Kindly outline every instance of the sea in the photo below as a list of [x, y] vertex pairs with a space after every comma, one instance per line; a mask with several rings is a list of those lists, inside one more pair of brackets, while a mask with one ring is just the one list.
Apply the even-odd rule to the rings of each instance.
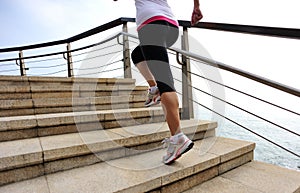
[[[254, 160], [260, 161], [264, 162], [299, 171], [300, 173], [300, 158], [292, 153], [286, 151], [262, 138], [226, 119], [204, 108], [197, 108], [195, 112], [195, 116], [197, 119], [218, 121], [217, 136], [225, 137], [253, 142], [257, 145], [254, 152]], [[223, 115], [252, 131], [257, 133], [260, 135], [265, 137], [275, 143], [286, 148], [296, 154], [300, 156], [300, 137], [290, 133], [276, 126], [251, 115], [242, 112], [238, 109], [226, 107]], [[283, 127], [299, 134], [300, 132], [300, 120], [299, 116], [294, 116], [290, 115], [286, 116], [281, 116], [277, 114], [272, 115], [270, 111], [271, 116], [269, 116], [268, 120], [273, 117], [272, 122], [276, 122], [277, 125], [285, 125]]]

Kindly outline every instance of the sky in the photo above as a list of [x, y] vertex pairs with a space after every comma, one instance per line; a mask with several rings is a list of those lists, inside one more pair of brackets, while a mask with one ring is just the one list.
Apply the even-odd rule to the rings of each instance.
[[[133, 0], [120, 0], [116, 2], [110, 0], [0, 0], [0, 19], [1, 25], [0, 38], [0, 48], [6, 47], [24, 45], [66, 38], [77, 34], [117, 18], [122, 17], [135, 17], [135, 10]], [[300, 21], [299, 23], [300, 14], [298, 9], [300, 4], [299, 0], [254, 0], [250, 1], [230, 0], [225, 1], [217, 0], [200, 0], [201, 7], [204, 17], [202, 21], [211, 22], [219, 22], [240, 24], [274, 26], [283, 27], [300, 28]], [[178, 19], [189, 20], [192, 9], [192, 0], [169, 0], [169, 3]]]
[[[116, 2], [110, 0], [0, 0], [0, 48], [4, 48], [18, 46], [41, 43], [64, 39], [78, 34], [118, 18], [123, 17], [135, 17], [135, 9], [133, 0], [120, 0]], [[293, 87], [300, 89], [300, 77], [298, 74], [300, 70], [300, 40], [293, 40], [278, 38], [248, 35], [197, 29], [198, 30], [190, 30], [189, 34], [202, 44], [213, 59], [233, 66], [268, 78]], [[278, 27], [296, 28], [300, 29], [300, 14], [299, 10], [300, 4], [300, 0], [225, 0], [200, 0], [200, 7], [204, 15], [203, 22], [214, 22], [251, 25]], [[178, 19], [183, 20], [190, 20], [193, 4], [193, 0], [169, 0], [169, 3]], [[232, 76], [224, 74], [224, 80], [226, 76]], [[233, 82], [231, 78], [227, 80]], [[237, 84], [237, 86], [242, 86], [242, 84]]]

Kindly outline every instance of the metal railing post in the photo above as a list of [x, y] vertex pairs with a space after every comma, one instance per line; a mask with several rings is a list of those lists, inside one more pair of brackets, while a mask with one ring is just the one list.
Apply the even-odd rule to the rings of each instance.
[[72, 77], [74, 76], [73, 71], [72, 55], [71, 54], [71, 46], [69, 42], [67, 45], [67, 63], [68, 73], [68, 77]]
[[[188, 72], [191, 72], [190, 61], [185, 55], [182, 55], [182, 64], [183, 62], [182, 69], [182, 108], [183, 110], [182, 115], [182, 119], [189, 119], [194, 118], [193, 105], [192, 99], [193, 95], [192, 96], [191, 78], [191, 74]], [[183, 29], [182, 42], [182, 50], [188, 51], [189, 49], [188, 34], [188, 30], [185, 26]]]
[[23, 57], [23, 52], [21, 49], [19, 52], [19, 59], [20, 73], [21, 76], [26, 76], [26, 72], [25, 63]]
[[[124, 78], [132, 78], [131, 68], [130, 55], [129, 41], [128, 36], [124, 35], [123, 36], [123, 54], [124, 70]], [[128, 29], [127, 22], [123, 24], [123, 32], [128, 33]]]

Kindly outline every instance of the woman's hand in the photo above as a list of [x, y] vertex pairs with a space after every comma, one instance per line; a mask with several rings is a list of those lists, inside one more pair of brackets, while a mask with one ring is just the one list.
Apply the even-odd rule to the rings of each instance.
[[203, 17], [203, 16], [199, 8], [200, 7], [194, 7], [193, 14], [192, 12], [191, 24], [194, 25], [198, 23]]

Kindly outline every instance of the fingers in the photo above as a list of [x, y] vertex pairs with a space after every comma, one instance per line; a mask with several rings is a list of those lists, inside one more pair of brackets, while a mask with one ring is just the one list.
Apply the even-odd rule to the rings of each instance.
[[193, 13], [192, 20], [192, 25], [194, 25], [199, 22], [202, 18], [203, 17], [202, 14], [197, 13]]
[[199, 8], [195, 8], [192, 14], [191, 23], [193, 25], [194, 25], [200, 21], [203, 17], [203, 16]]

